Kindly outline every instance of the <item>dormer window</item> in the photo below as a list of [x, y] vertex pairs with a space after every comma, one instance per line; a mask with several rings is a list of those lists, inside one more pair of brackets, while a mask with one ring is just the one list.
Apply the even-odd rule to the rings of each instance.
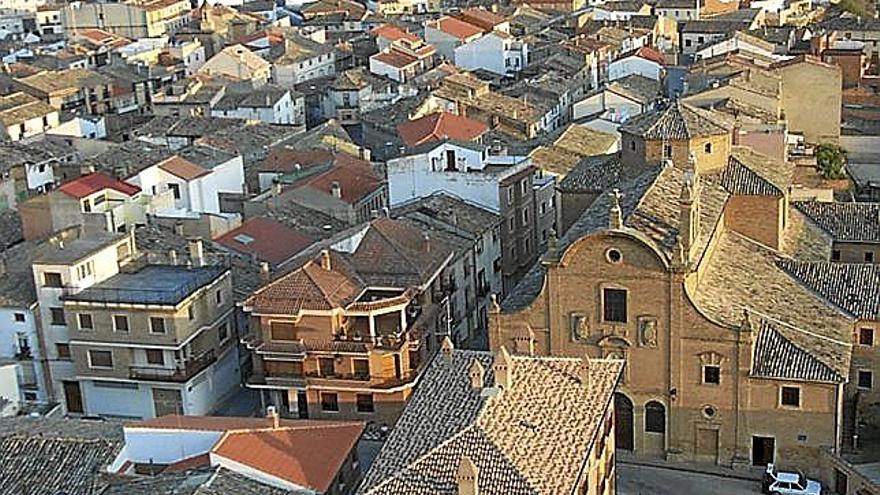
[[707, 154], [711, 154], [712, 152], [712, 144], [710, 143], [705, 143], [704, 148], [704, 152]]

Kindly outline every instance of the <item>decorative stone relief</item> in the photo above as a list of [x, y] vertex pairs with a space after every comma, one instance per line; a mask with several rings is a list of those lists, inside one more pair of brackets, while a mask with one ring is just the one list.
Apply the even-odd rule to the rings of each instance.
[[580, 342], [584, 342], [589, 339], [590, 333], [589, 317], [582, 313], [572, 313], [570, 318], [571, 328], [571, 335], [572, 341]]
[[656, 348], [658, 339], [658, 323], [656, 317], [640, 317], [638, 322], [639, 334], [639, 338], [638, 342], [641, 347]]

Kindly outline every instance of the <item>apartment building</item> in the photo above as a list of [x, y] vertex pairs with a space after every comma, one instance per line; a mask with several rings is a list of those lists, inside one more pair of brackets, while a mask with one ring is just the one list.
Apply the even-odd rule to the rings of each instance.
[[387, 171], [390, 203], [393, 208], [410, 200], [430, 195], [439, 190], [445, 190], [459, 197], [479, 205], [501, 216], [503, 221], [500, 230], [503, 252], [500, 262], [504, 282], [502, 294], [506, 292], [538, 257], [555, 229], [555, 178], [541, 173], [527, 157], [504, 154], [502, 149], [468, 142], [446, 140], [427, 144], [406, 155], [387, 161]]
[[188, 265], [137, 263], [133, 269], [124, 271], [84, 289], [62, 296], [71, 339], [70, 350], [86, 413], [112, 416], [148, 418], [172, 414], [204, 415], [212, 411], [218, 400], [240, 383], [235, 342], [234, 311], [231, 276], [227, 266], [205, 265], [201, 241], [191, 241]]
[[358, 231], [333, 239], [325, 249], [304, 255], [305, 262], [298, 268], [264, 286], [244, 302], [243, 310], [250, 315], [250, 334], [244, 340], [253, 357], [253, 372], [247, 382], [249, 387], [260, 390], [263, 404], [276, 406], [282, 416], [325, 419], [357, 418], [391, 424], [395, 422], [415, 384], [417, 375], [436, 346], [437, 338], [448, 333], [448, 296], [451, 290], [442, 274], [454, 255], [451, 249], [413, 226], [386, 218], [379, 218], [365, 225]]
[[192, 6], [185, 0], [133, 0], [128, 2], [110, 3], [90, 3], [80, 2], [70, 3], [61, 10], [61, 22], [64, 32], [69, 36], [87, 29], [99, 29], [131, 39], [136, 39], [169, 35], [187, 23]]

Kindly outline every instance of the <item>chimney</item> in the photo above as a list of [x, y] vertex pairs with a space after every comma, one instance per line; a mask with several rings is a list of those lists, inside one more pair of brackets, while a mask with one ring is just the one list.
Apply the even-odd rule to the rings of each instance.
[[461, 458], [457, 472], [456, 479], [458, 487], [458, 495], [479, 495], [478, 482], [478, 476], [479, 470], [470, 458], [466, 455]]
[[168, 255], [169, 264], [173, 266], [178, 264], [177, 263], [178, 259], [177, 258], [177, 253], [174, 249], [170, 249]]
[[275, 406], [271, 405], [267, 407], [267, 417], [270, 421], [270, 424], [273, 429], [280, 429], [280, 419], [279, 415]]
[[512, 386], [513, 364], [513, 360], [506, 347], [502, 346], [496, 354], [493, 364], [493, 371], [495, 378], [495, 385], [502, 389], [508, 389]]
[[334, 198], [341, 199], [341, 187], [338, 181], [333, 181], [331, 185], [331, 194]]
[[426, 232], [424, 233], [423, 234], [423, 243], [424, 251], [426, 252], [430, 252], [430, 235]]
[[475, 358], [469, 370], [469, 375], [471, 386], [475, 390], [480, 390], [483, 388], [484, 380], [484, 374], [485, 370], [482, 364]]
[[5, 258], [0, 258], [0, 275], [5, 275], [7, 270], [7, 263]]
[[280, 182], [273, 182], [272, 187], [272, 195], [276, 197], [281, 195], [282, 194], [283, 186]]
[[181, 222], [176, 222], [174, 225], [174, 231], [176, 235], [180, 235], [182, 236], [184, 232], [183, 223]]
[[444, 356], [447, 361], [451, 362], [452, 358], [452, 354], [454, 349], [454, 346], [449, 336], [447, 334], [444, 338], [441, 344], [441, 352]]
[[581, 383], [583, 386], [589, 388], [590, 384], [590, 373], [591, 363], [590, 359], [588, 355], [584, 355], [581, 359], [579, 370], [578, 370]]
[[269, 263], [264, 261], [260, 263], [260, 278], [262, 283], [266, 284], [271, 281], [271, 275], [270, 270]]
[[321, 267], [325, 270], [331, 270], [331, 262], [330, 253], [328, 249], [323, 249], [321, 252]]
[[190, 259], [191, 262], [194, 267], [199, 267], [204, 265], [204, 252], [203, 243], [200, 238], [191, 238], [188, 243]]

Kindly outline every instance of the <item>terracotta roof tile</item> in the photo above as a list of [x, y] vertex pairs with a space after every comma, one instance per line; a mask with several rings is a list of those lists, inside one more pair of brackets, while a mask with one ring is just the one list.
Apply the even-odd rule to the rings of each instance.
[[391, 24], [384, 24], [371, 30], [370, 34], [375, 37], [380, 37], [390, 40], [388, 41], [407, 40], [416, 43], [420, 43], [421, 39], [417, 36]]
[[344, 153], [338, 153], [334, 160], [334, 166], [325, 172], [305, 179], [298, 184], [294, 184], [294, 187], [306, 186], [331, 195], [335, 183], [339, 185], [342, 200], [350, 204], [354, 204], [382, 186], [383, 180], [378, 177], [369, 163]]
[[[271, 426], [269, 419], [265, 418], [241, 417], [201, 416], [166, 415], [160, 417], [126, 424], [125, 428], [166, 429], [172, 429], [206, 431], [223, 431], [265, 428]], [[281, 426], [294, 426], [302, 424], [300, 420], [293, 420], [281, 419]]]
[[190, 181], [210, 173], [210, 171], [202, 167], [180, 157], [175, 155], [159, 163], [157, 167], [173, 175], [186, 181]]
[[267, 428], [255, 431], [235, 431], [227, 433], [212, 450], [212, 456], [220, 456], [248, 467], [282, 479], [293, 484], [306, 487], [321, 493], [326, 493], [360, 438], [366, 425], [361, 422], [347, 422], [315, 421], [303, 426], [289, 426], [276, 429]]
[[371, 57], [390, 66], [401, 69], [409, 66], [418, 62], [418, 59], [412, 56], [393, 49], [388, 51], [377, 53]]
[[482, 34], [484, 30], [480, 27], [457, 18], [449, 16], [444, 17], [428, 23], [428, 26], [452, 36], [460, 40], [466, 40]]
[[256, 217], [247, 220], [240, 226], [218, 238], [215, 242], [237, 252], [254, 255], [260, 260], [275, 264], [279, 264], [291, 258], [315, 241], [311, 237], [300, 233], [280, 223], [270, 219], [261, 217]]
[[78, 199], [84, 198], [90, 195], [105, 189], [112, 189], [127, 195], [132, 196], [142, 191], [139, 187], [111, 177], [101, 172], [94, 172], [94, 173], [74, 179], [60, 186], [59, 189], [63, 192]]
[[398, 129], [399, 135], [407, 146], [414, 147], [427, 143], [447, 139], [451, 139], [459, 141], [474, 141], [488, 131], [488, 127], [483, 123], [472, 119], [447, 112], [438, 112], [433, 114], [399, 124]]

